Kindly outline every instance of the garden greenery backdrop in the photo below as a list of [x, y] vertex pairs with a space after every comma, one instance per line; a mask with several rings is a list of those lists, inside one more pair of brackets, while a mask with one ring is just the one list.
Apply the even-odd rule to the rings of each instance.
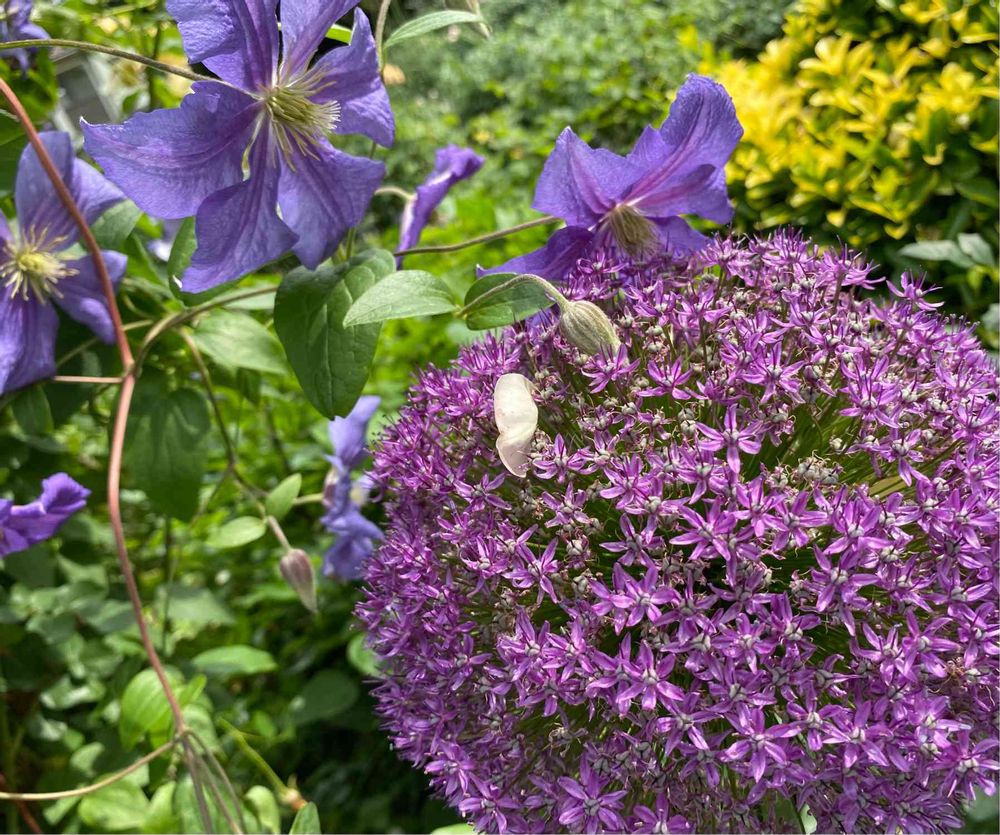
[[[302, 98], [268, 98], [285, 184], [305, 180], [317, 158], [302, 149], [319, 128], [337, 126], [332, 220], [311, 204], [281, 211], [300, 239], [250, 263], [271, 237], [268, 228], [189, 218], [261, 162], [251, 148], [230, 173], [182, 155], [171, 162], [197, 201], [161, 194], [134, 173], [124, 147], [141, 133], [154, 155], [169, 153], [153, 122], [129, 135], [102, 126], [183, 103], [210, 73], [230, 83], [210, 106], [216, 138], [259, 148], [267, 138], [239, 121], [233, 55], [197, 46], [199, 4], [175, 0], [0, 1], [0, 41], [57, 40], [0, 52], [0, 76], [11, 92], [0, 118], [0, 202], [9, 223], [44, 261], [10, 255], [0, 279], [10, 297], [48, 274], [49, 290], [89, 274], [97, 306], [104, 305], [85, 236], [69, 221], [50, 254], [57, 198], [22, 123], [33, 124], [89, 223], [117, 287], [120, 328], [72, 296], [55, 298], [67, 314], [30, 330], [17, 357], [6, 321], [0, 368], [0, 780], [0, 824], [9, 832], [424, 832], [459, 826], [462, 818], [393, 747], [371, 692], [382, 671], [355, 610], [363, 595], [358, 576], [389, 514], [381, 501], [363, 502], [364, 421], [341, 421], [362, 394], [370, 441], [396, 422], [418, 369], [447, 364], [487, 328], [506, 324], [493, 309], [471, 311], [478, 266], [493, 267], [546, 244], [555, 227], [530, 208], [542, 168], [566, 125], [589, 144], [625, 154], [647, 125], [659, 126], [690, 72], [714, 78], [731, 94], [744, 133], [725, 168], [735, 231], [750, 234], [792, 225], [833, 252], [845, 245], [877, 263], [873, 277], [925, 272], [938, 312], [965, 317], [993, 359], [998, 346], [997, 9], [990, 0], [679, 0], [669, 3], [644, 0], [405, 0], [329, 3], [341, 13], [319, 25], [287, 11], [315, 4], [283, 3], [285, 51], [330, 67], [345, 98], [334, 111], [294, 110]], [[69, 474], [63, 525], [31, 508], [45, 478]], [[388, 317], [351, 305], [380, 283], [412, 301]], [[997, 831], [996, 801], [984, 794], [964, 812], [964, 831]], [[119, 437], [122, 374], [136, 383], [125, 434]], [[506, 312], [533, 313], [545, 305], [527, 289]], [[80, 172], [72, 157], [99, 164], [114, 187]], [[299, 89], [320, 102], [325, 82], [305, 73]], [[320, 231], [315, 245], [301, 232], [327, 222], [341, 232]], [[721, 224], [695, 219], [696, 228], [713, 235]], [[398, 265], [391, 253], [417, 248]], [[151, 667], [150, 644], [163, 665]]]

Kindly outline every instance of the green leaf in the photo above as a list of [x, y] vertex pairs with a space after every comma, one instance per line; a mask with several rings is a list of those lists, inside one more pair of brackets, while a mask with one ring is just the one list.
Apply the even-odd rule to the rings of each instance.
[[228, 310], [216, 310], [199, 324], [193, 334], [194, 342], [201, 351], [223, 366], [231, 368], [244, 368], [267, 373], [284, 374], [287, 370], [279, 343], [267, 329], [250, 315]]
[[447, 10], [428, 14], [407, 22], [394, 31], [385, 42], [384, 49], [388, 49], [394, 45], [436, 30], [458, 24], [485, 23], [484, 19], [478, 14], [469, 11]]
[[102, 249], [120, 251], [142, 215], [142, 211], [132, 202], [125, 200], [111, 207], [92, 225], [92, 231], [97, 242]]
[[476, 835], [476, 830], [468, 824], [464, 823], [457, 823], [437, 828], [431, 831], [430, 835]]
[[318, 811], [315, 803], [309, 802], [298, 811], [289, 831], [289, 835], [321, 835], [321, 830]]
[[171, 288], [176, 289], [175, 279], [179, 278], [185, 271], [189, 265], [197, 246], [195, 231], [195, 217], [189, 217], [183, 221], [176, 234], [167, 263], [167, 273]]
[[27, 435], [45, 435], [53, 430], [53, 420], [49, 403], [42, 386], [32, 386], [24, 389], [16, 395], [11, 404], [14, 417], [17, 423]]
[[80, 818], [93, 830], [99, 832], [113, 832], [138, 831], [142, 826], [149, 810], [150, 803], [142, 789], [133, 783], [126, 780], [121, 780], [84, 797], [79, 806]]
[[476, 281], [467, 292], [462, 313], [469, 328], [473, 330], [482, 330], [506, 326], [552, 306], [553, 302], [542, 289], [532, 282], [518, 283], [504, 290], [486, 296], [487, 291], [491, 291], [514, 278], [516, 274], [506, 273], [486, 276]]
[[[151, 669], [145, 669], [132, 678], [121, 697], [118, 730], [123, 747], [127, 749], [134, 747], [147, 733], [168, 733], [173, 721], [169, 705], [156, 672]], [[186, 685], [178, 672], [167, 669], [167, 678], [182, 708], [190, 703], [200, 695], [205, 683], [205, 678], [200, 675]]]
[[343, 325], [348, 328], [359, 325], [372, 324], [389, 320], [451, 312], [458, 309], [448, 286], [439, 278], [428, 272], [417, 270], [404, 270], [392, 273], [362, 294], [354, 303], [344, 318]]
[[346, 650], [346, 656], [349, 663], [366, 677], [376, 678], [382, 675], [377, 657], [367, 644], [367, 634], [359, 633], [351, 638]]
[[162, 585], [156, 590], [161, 605], [172, 623], [181, 622], [198, 626], [207, 625], [232, 625], [235, 621], [235, 617], [229, 608], [223, 603], [207, 588], [170, 583]]
[[204, 447], [210, 428], [209, 410], [204, 395], [198, 390], [184, 388], [168, 391], [165, 375], [147, 372], [138, 383], [131, 411], [124, 451], [125, 465], [136, 487], [144, 491], [154, 507], [166, 514], [182, 520], [190, 519], [197, 509], [199, 489], [206, 462]]
[[359, 689], [356, 682], [346, 674], [337, 670], [323, 670], [310, 679], [288, 705], [292, 721], [297, 725], [303, 725], [314, 721], [330, 719], [346, 711], [355, 704], [359, 695]]
[[367, 380], [381, 326], [377, 324], [347, 329], [343, 327], [343, 319], [353, 302], [391, 270], [392, 254], [377, 251], [359, 257], [344, 265], [323, 265], [315, 273], [302, 268], [291, 271], [283, 280], [275, 298], [275, 329], [303, 391], [314, 407], [327, 418], [347, 415], [360, 395]]
[[973, 267], [973, 262], [959, 247], [955, 241], [947, 240], [939, 241], [923, 241], [907, 245], [899, 250], [900, 255], [918, 260], [941, 262], [949, 262], [961, 267]]
[[995, 254], [990, 246], [982, 236], [978, 234], [958, 234], [958, 245], [962, 252], [969, 256], [975, 263], [985, 266], [992, 266], [996, 265], [997, 259]]
[[170, 782], [159, 786], [153, 795], [141, 827], [141, 831], [150, 835], [156, 835], [160, 833], [171, 833], [179, 831], [180, 822], [173, 810], [173, 801], [176, 783]]
[[346, 44], [350, 43], [352, 32], [350, 28], [336, 24], [334, 24], [326, 31], [326, 37]]
[[294, 501], [298, 496], [301, 488], [302, 476], [297, 473], [286, 478], [275, 488], [268, 495], [265, 500], [265, 508], [268, 514], [280, 520], [290, 511], [293, 506]]
[[206, 544], [216, 549], [229, 549], [241, 547], [262, 537], [268, 528], [261, 518], [245, 516], [231, 520], [212, 532], [209, 536]]
[[206, 544], [213, 548], [239, 548], [261, 538], [267, 531], [267, 527], [262, 519], [252, 516], [239, 516], [209, 534]]
[[254, 785], [244, 793], [245, 800], [258, 819], [264, 832], [270, 835], [278, 835], [281, 831], [281, 816], [277, 800], [271, 790], [261, 785]]
[[232, 645], [212, 648], [199, 654], [192, 659], [192, 664], [208, 676], [223, 679], [228, 679], [235, 676], [249, 676], [273, 671], [278, 668], [270, 653], [250, 646], [242, 645]]

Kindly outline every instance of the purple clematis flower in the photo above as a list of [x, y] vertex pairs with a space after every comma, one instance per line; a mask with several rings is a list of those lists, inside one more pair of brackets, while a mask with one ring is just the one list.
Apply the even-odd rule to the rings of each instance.
[[384, 174], [383, 164], [337, 151], [328, 141], [328, 133], [360, 133], [387, 147], [394, 141], [394, 120], [379, 72], [377, 52], [367, 18], [356, 9], [351, 43], [309, 63], [329, 27], [359, 0], [282, 0], [280, 49], [274, 0], [168, 0], [168, 10], [177, 20], [190, 61], [205, 63], [223, 82], [197, 82], [178, 108], [136, 114], [121, 125], [83, 125], [87, 150], [144, 212], [167, 219], [195, 216], [198, 248], [181, 281], [184, 291], [199, 292], [243, 276], [291, 250], [310, 269], [330, 256], [348, 229], [358, 224]]
[[[455, 184], [472, 176], [483, 166], [484, 159], [470, 149], [451, 144], [436, 151], [436, 165], [428, 177], [416, 190], [416, 197], [405, 206], [400, 222], [400, 233], [399, 250], [406, 250], [416, 245], [433, 212]], [[401, 265], [403, 258], [397, 258], [397, 265]]]
[[[33, 4], [30, 0], [4, 0], [0, 5], [0, 43], [31, 39], [46, 39], [50, 36], [44, 29], [30, 22], [30, 17]], [[34, 51], [22, 48], [6, 50], [0, 50], [0, 56], [16, 61], [23, 73], [27, 72], [30, 62], [30, 55]]]
[[38, 499], [26, 505], [14, 505], [10, 500], [0, 499], [0, 558], [26, 549], [53, 536], [62, 524], [71, 516], [84, 507], [90, 492], [64, 473], [57, 473], [42, 481], [42, 492]]
[[731, 99], [722, 86], [702, 76], [690, 75], [678, 92], [668, 117], [658, 130], [648, 125], [629, 154], [623, 157], [605, 149], [593, 149], [567, 127], [559, 137], [539, 179], [532, 207], [563, 219], [568, 225], [554, 233], [545, 246], [483, 273], [506, 272], [531, 273], [559, 281], [578, 260], [600, 250], [618, 250], [634, 259], [666, 249], [682, 255], [702, 248], [708, 239], [690, 227], [679, 215], [692, 214], [721, 223], [728, 222], [734, 213], [726, 192], [724, 166], [743, 133]]
[[[92, 258], [74, 256], [65, 252], [77, 241], [78, 228], [60, 201], [33, 148], [29, 144], [21, 154], [16, 180], [14, 200], [18, 221], [12, 228], [0, 215], [0, 394], [55, 374], [54, 348], [59, 319], [51, 302], [60, 306], [69, 316], [91, 328], [103, 340], [110, 343], [114, 338], [113, 325]], [[92, 222], [111, 206], [124, 196], [94, 169], [75, 158], [68, 134], [46, 131], [40, 136], [60, 175], [87, 221]], [[116, 286], [126, 271], [127, 257], [115, 252], [102, 253], [112, 281]]]
[[337, 417], [329, 423], [329, 436], [335, 453], [327, 458], [333, 466], [324, 497], [327, 512], [322, 521], [327, 530], [336, 535], [336, 540], [324, 557], [323, 570], [327, 576], [336, 576], [346, 579], [356, 579], [361, 576], [361, 568], [374, 549], [375, 542], [382, 539], [382, 531], [360, 512], [373, 486], [370, 476], [362, 475], [352, 479], [352, 471], [362, 464], [367, 456], [366, 438], [368, 423], [380, 404], [380, 398], [376, 396], [362, 396], [347, 417]]

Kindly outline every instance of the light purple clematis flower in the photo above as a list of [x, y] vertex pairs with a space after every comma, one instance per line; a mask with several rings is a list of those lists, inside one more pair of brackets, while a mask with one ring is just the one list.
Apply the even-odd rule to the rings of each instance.
[[[470, 149], [452, 144], [437, 150], [435, 167], [429, 176], [416, 190], [416, 197], [405, 206], [400, 222], [400, 233], [399, 250], [406, 250], [416, 245], [433, 212], [455, 184], [472, 176], [483, 166], [484, 159]], [[397, 265], [401, 264], [403, 258], [397, 258]]]
[[701, 249], [708, 240], [679, 216], [690, 213], [720, 223], [728, 222], [734, 213], [726, 192], [724, 166], [743, 133], [731, 99], [722, 86], [703, 76], [690, 75], [678, 92], [665, 123], [657, 130], [648, 125], [629, 154], [624, 157], [604, 149], [592, 149], [568, 127], [561, 133], [539, 179], [532, 208], [566, 220], [567, 226], [555, 232], [543, 247], [483, 273], [506, 272], [531, 273], [553, 280], [561, 280], [579, 259], [598, 251], [617, 250], [634, 259], [667, 249], [681, 255]]
[[324, 503], [328, 509], [322, 520], [327, 530], [336, 535], [336, 540], [324, 557], [323, 568], [324, 574], [350, 580], [360, 577], [363, 564], [373, 551], [375, 542], [382, 539], [382, 531], [360, 512], [373, 486], [370, 476], [364, 475], [352, 479], [352, 472], [363, 463], [367, 456], [366, 435], [369, 422], [380, 404], [380, 398], [376, 396], [362, 396], [347, 417], [337, 417], [329, 423], [329, 436], [335, 453], [327, 458], [333, 467], [324, 494]]
[[[54, 350], [58, 321], [52, 302], [60, 306], [69, 316], [91, 328], [102, 340], [111, 343], [114, 338], [113, 324], [91, 256], [79, 257], [66, 252], [78, 239], [78, 228], [60, 201], [33, 148], [29, 144], [22, 153], [16, 178], [14, 199], [18, 222], [11, 227], [0, 215], [0, 394], [55, 374]], [[92, 223], [108, 208], [124, 196], [91, 167], [76, 159], [67, 133], [43, 132], [40, 137], [62, 178], [86, 220]], [[118, 252], [103, 252], [112, 282], [117, 286], [125, 272], [127, 258]]]
[[[44, 29], [29, 21], [33, 5], [32, 0], [4, 0], [0, 5], [0, 43], [31, 39], [46, 39], [50, 36]], [[8, 50], [0, 49], [0, 57], [11, 59], [17, 63], [23, 74], [27, 72], [33, 50], [18, 48]]]
[[26, 505], [14, 505], [10, 500], [0, 499], [0, 558], [26, 549], [53, 536], [62, 524], [71, 516], [84, 507], [90, 491], [79, 484], [65, 473], [57, 473], [45, 479], [42, 484], [42, 493], [36, 500]]
[[121, 125], [83, 125], [87, 150], [144, 212], [167, 219], [195, 216], [199, 246], [181, 281], [184, 291], [199, 292], [243, 276], [291, 250], [310, 269], [330, 256], [348, 229], [358, 224], [384, 174], [383, 164], [337, 151], [329, 142], [328, 133], [360, 133], [386, 147], [394, 141], [394, 120], [380, 76], [376, 48], [367, 18], [356, 9], [351, 44], [331, 51], [309, 64], [329, 27], [359, 0], [282, 0], [280, 49], [274, 0], [168, 0], [167, 8], [177, 20], [189, 59], [209, 67], [223, 82], [197, 82], [178, 108], [136, 114]]

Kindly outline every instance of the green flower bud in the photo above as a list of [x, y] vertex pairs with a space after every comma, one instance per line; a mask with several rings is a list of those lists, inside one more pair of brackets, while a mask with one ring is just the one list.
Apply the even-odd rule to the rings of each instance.
[[593, 355], [604, 349], [616, 351], [620, 345], [620, 341], [613, 325], [608, 317], [600, 307], [590, 301], [569, 301], [561, 307], [560, 329], [565, 338], [573, 345], [588, 355]]
[[306, 553], [299, 549], [292, 549], [283, 556], [279, 563], [279, 570], [283, 577], [289, 585], [295, 591], [303, 605], [311, 612], [316, 613], [317, 609], [317, 601], [315, 575], [314, 568], [310, 559]]

